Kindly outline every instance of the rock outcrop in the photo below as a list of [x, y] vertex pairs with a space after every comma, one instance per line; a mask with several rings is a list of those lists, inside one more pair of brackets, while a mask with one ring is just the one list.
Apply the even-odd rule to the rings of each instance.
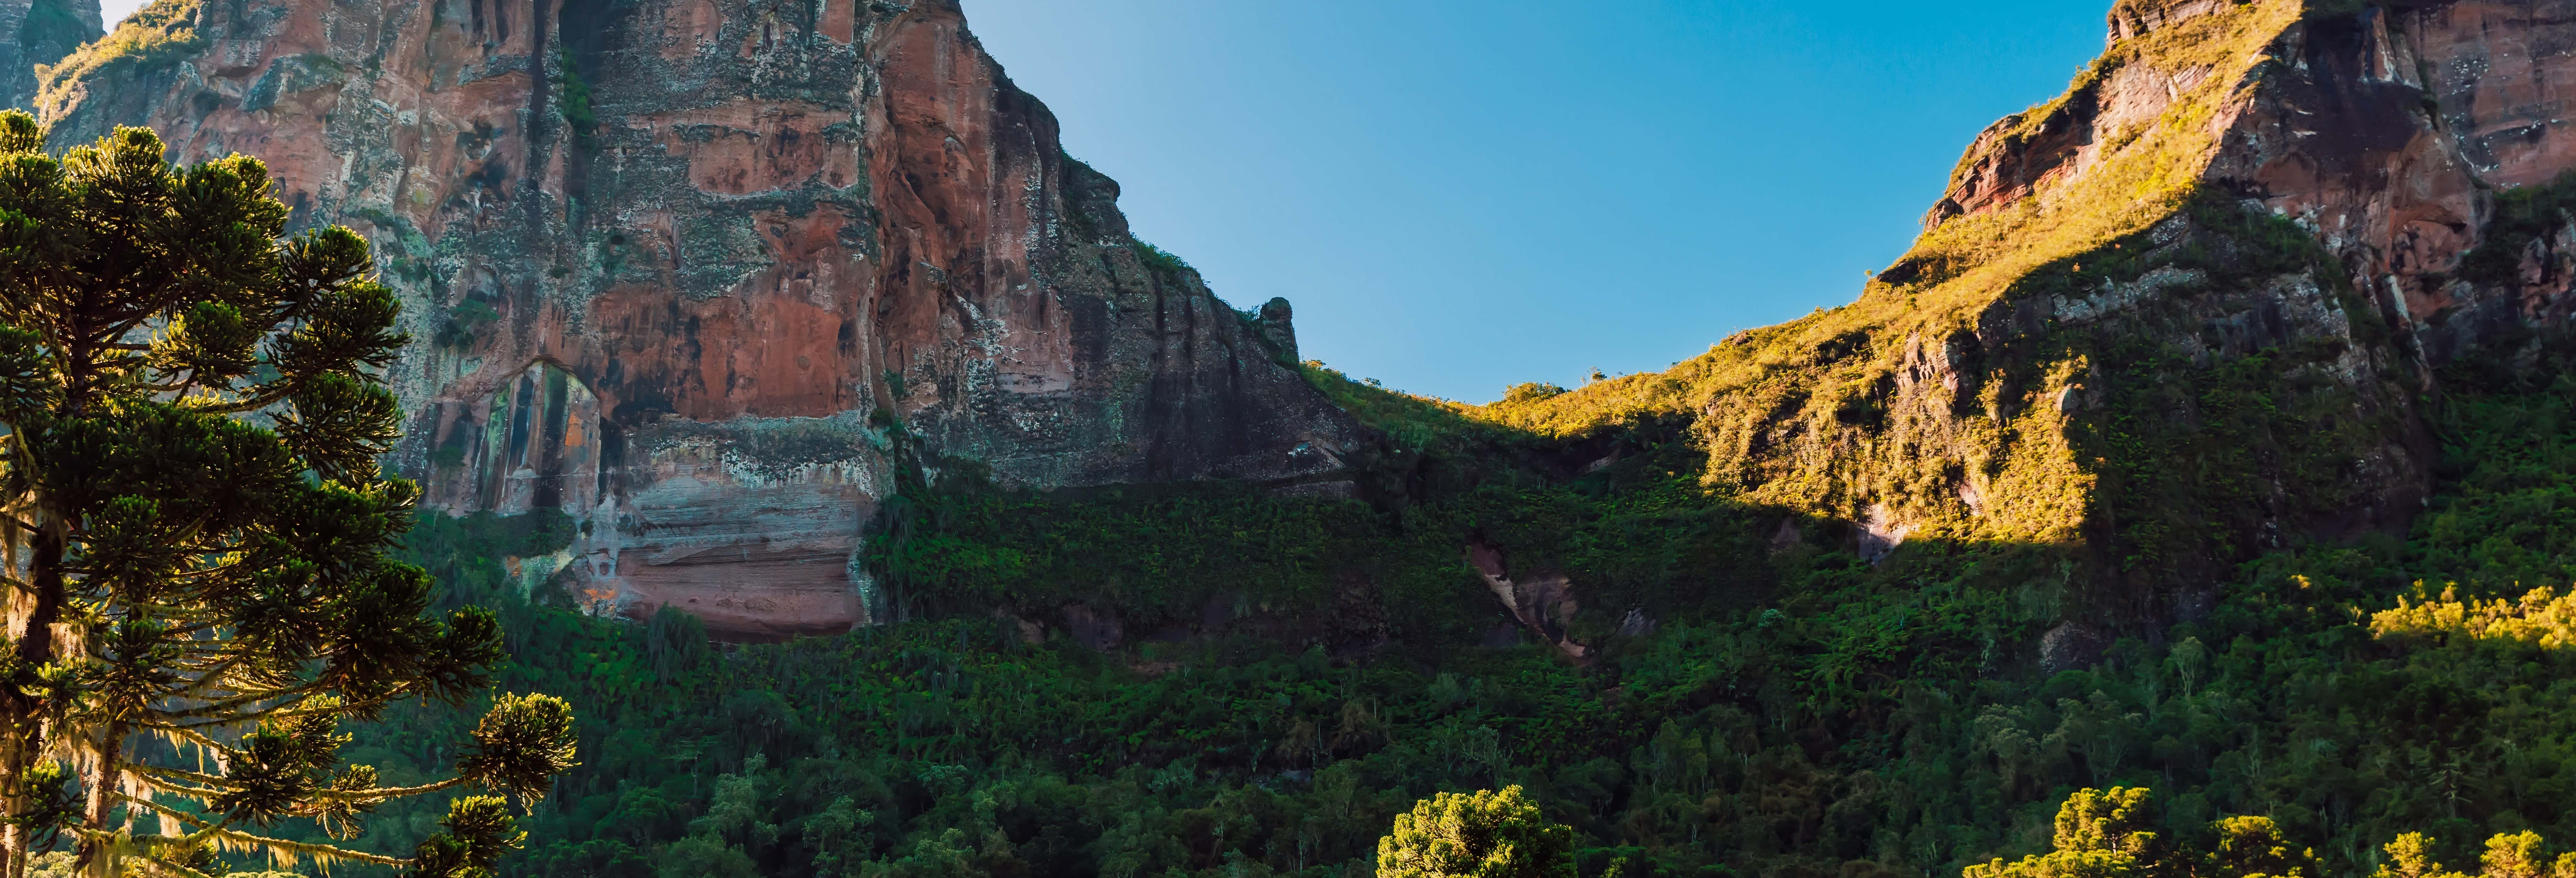
[[1466, 550], [1466, 561], [1513, 619], [1529, 634], [1554, 647], [1571, 659], [1582, 660], [1590, 656], [1590, 648], [1573, 640], [1566, 631], [1566, 625], [1580, 609], [1570, 579], [1561, 573], [1542, 572], [1525, 575], [1517, 580], [1510, 576], [1504, 555], [1498, 548], [1482, 543], [1471, 543]]
[[101, 37], [103, 12], [99, 0], [0, 0], [0, 101], [13, 108], [32, 109], [38, 96], [38, 68], [54, 65], [83, 44]]
[[2117, 0], [2109, 14], [2110, 33], [2109, 40], [2114, 46], [2121, 40], [2143, 36], [2155, 30], [2177, 24], [2189, 19], [2227, 11], [2233, 6], [2241, 5], [2240, 0]]
[[[1925, 287], [1919, 275], [1971, 261], [1944, 254], [1956, 231], [2017, 223], [2006, 216], [2101, 211], [2117, 197], [2153, 196], [2158, 176], [2182, 180], [2206, 202], [2233, 201], [2253, 213], [2288, 219], [2320, 245], [2328, 263], [2310, 271], [2214, 283], [2207, 270], [2176, 265], [2128, 278], [2047, 278], [2047, 270], [2007, 279], [1974, 333], [1991, 347], [1995, 317], [2009, 314], [2033, 342], [2050, 326], [2119, 325], [2203, 367], [2264, 354], [2272, 364], [2305, 361], [2294, 384], [2337, 388], [2351, 419], [2372, 424], [2317, 483], [2338, 485], [2340, 502], [2289, 516], [2287, 462], [2262, 467], [2267, 513], [2237, 527], [2236, 547], [2276, 545], [2296, 530], [2340, 532], [2402, 524], [2430, 485], [2429, 455], [2411, 396], [2440, 390], [2446, 368], [2472, 359], [2511, 371], [2565, 336], [2576, 301], [2576, 216], [2564, 211], [2576, 165], [2576, 137], [2563, 116], [2576, 88], [2576, 1], [2355, 3], [2122, 0], [2110, 14], [2111, 48], [2060, 100], [1996, 124], [1971, 147], [1943, 200], [1927, 218], [1925, 245], [1882, 282], [1908, 293]], [[2151, 232], [2124, 244], [2167, 249], [2192, 240], [2192, 216], [2132, 212]], [[2108, 269], [2128, 258], [2120, 236], [2105, 234], [2084, 254], [2071, 247], [2050, 270], [2073, 272], [2089, 261]], [[2099, 359], [2056, 383], [2062, 399], [2102, 394]], [[2088, 517], [2107, 534], [2106, 505], [2097, 497]], [[2167, 314], [2143, 325], [2118, 314]], [[2181, 30], [2190, 40], [2157, 44]]]
[[245, 152], [267, 161], [299, 225], [346, 223], [375, 240], [384, 276], [403, 293], [412, 341], [389, 379], [415, 416], [396, 465], [424, 480], [431, 503], [454, 512], [559, 507], [582, 521], [566, 577], [595, 609], [636, 614], [678, 604], [730, 637], [769, 637], [844, 629], [882, 611], [855, 557], [862, 527], [892, 485], [897, 457], [977, 461], [1005, 484], [1045, 486], [1219, 478], [1302, 485], [1334, 481], [1357, 428], [1295, 372], [1287, 303], [1241, 313], [1217, 299], [1186, 264], [1132, 238], [1117, 205], [1118, 184], [1063, 153], [1052, 114], [1013, 85], [969, 33], [955, 0], [541, 0], [533, 5], [481, 0], [253, 0], [225, 3], [162, 0], [145, 13], [157, 52], [73, 59], [46, 84], [44, 112], [60, 142], [135, 123], [161, 130], [181, 162]]
[[[2411, 336], [2424, 363], [2440, 365], [2487, 344], [2529, 344], [2562, 323], [2576, 300], [2566, 295], [2576, 254], [2560, 255], [2576, 228], [2536, 237], [2512, 254], [2514, 271], [2480, 276], [2462, 263], [2472, 250], [2489, 241], [2499, 193], [2551, 183], [2576, 168], [2576, 136], [2563, 116], [2576, 91], [2576, 2], [2415, 1], [2366, 5], [2350, 11], [2315, 9], [2272, 34], [2235, 98], [2204, 124], [2220, 134], [2202, 160], [2199, 178], [2310, 228], [2343, 263], [2380, 318]], [[1927, 225], [2018, 205], [2039, 181], [2080, 175], [2107, 154], [2122, 149], [2215, 66], [2174, 68], [2122, 63], [2084, 81], [2040, 118], [2007, 118], [1978, 139]], [[2234, 11], [2233, 0], [2122, 0], [2111, 15], [2113, 45], [2198, 16]]]

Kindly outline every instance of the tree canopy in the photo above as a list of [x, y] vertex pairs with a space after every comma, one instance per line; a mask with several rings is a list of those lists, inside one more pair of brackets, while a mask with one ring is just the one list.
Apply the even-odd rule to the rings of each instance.
[[[375, 460], [398, 438], [399, 407], [379, 375], [403, 342], [395, 296], [375, 281], [368, 242], [337, 226], [288, 235], [290, 209], [271, 196], [266, 167], [244, 155], [174, 169], [153, 132], [132, 127], [50, 157], [36, 120], [17, 111], [0, 114], [0, 473], [0, 568], [7, 623], [0, 675], [0, 805], [6, 808], [5, 877], [24, 876], [30, 858], [69, 841], [85, 874], [201, 875], [223, 850], [402, 866], [430, 876], [480, 875], [519, 840], [506, 799], [533, 804], [574, 761], [570, 705], [546, 695], [502, 695], [471, 733], [448, 781], [385, 787], [374, 768], [341, 760], [342, 720], [374, 718], [399, 700], [463, 703], [480, 697], [502, 653], [494, 614], [472, 606], [433, 619], [431, 577], [386, 555], [409, 527], [418, 488], [381, 473]], [[463, 787], [483, 792], [453, 799], [440, 831], [405, 859], [264, 834], [282, 819], [312, 819], [333, 840], [351, 839], [382, 802]]]
[[1391, 833], [1379, 841], [1377, 874], [1382, 878], [1448, 878], [1454, 876], [1481, 878], [1573, 878], [1571, 827], [1547, 822], [1537, 805], [1527, 800], [1517, 785], [1498, 792], [1481, 790], [1471, 794], [1442, 792], [1417, 803], [1409, 813], [1396, 815]]
[[2318, 874], [2312, 851], [2292, 848], [2270, 817], [2236, 816], [2214, 821], [2202, 835], [2215, 838], [2205, 851], [2176, 841], [2160, 819], [2149, 788], [2114, 788], [2107, 791], [2085, 788], [2067, 797], [2056, 815], [2052, 851], [2010, 862], [1997, 858], [1983, 865], [1971, 864], [1963, 870], [1964, 878], [2253, 878], [2304, 878]]

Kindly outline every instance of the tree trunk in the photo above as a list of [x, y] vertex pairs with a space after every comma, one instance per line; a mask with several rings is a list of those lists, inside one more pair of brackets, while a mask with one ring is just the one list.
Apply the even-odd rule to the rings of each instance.
[[[117, 787], [121, 769], [122, 741], [127, 731], [121, 721], [111, 721], [95, 745], [96, 769], [82, 779], [88, 795], [86, 824], [94, 829], [105, 830], [109, 825], [116, 801], [112, 794]], [[85, 838], [79, 844], [77, 862], [94, 874], [113, 876], [119, 874], [116, 861], [94, 864], [95, 859], [113, 854], [104, 843]]]
[[[53, 625], [61, 619], [64, 586], [61, 565], [65, 528], [58, 522], [40, 521], [31, 541], [31, 600], [24, 618], [24, 632], [15, 645], [15, 661], [25, 668], [39, 668], [57, 660]], [[0, 804], [10, 816], [28, 812], [34, 800], [15, 784], [28, 775], [42, 752], [42, 704], [39, 698], [11, 687], [0, 695], [0, 775], [12, 780], [8, 794], [0, 796]], [[30, 828], [10, 825], [0, 837], [0, 874], [8, 878], [23, 878], [28, 861], [34, 854]]]

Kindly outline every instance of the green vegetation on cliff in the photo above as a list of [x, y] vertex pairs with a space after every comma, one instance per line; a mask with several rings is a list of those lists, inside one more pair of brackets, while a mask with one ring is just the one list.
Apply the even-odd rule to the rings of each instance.
[[560, 116], [573, 133], [577, 145], [585, 152], [596, 152], [598, 120], [592, 87], [581, 76], [579, 59], [568, 45], [558, 50], [555, 67], [557, 83], [560, 89]]

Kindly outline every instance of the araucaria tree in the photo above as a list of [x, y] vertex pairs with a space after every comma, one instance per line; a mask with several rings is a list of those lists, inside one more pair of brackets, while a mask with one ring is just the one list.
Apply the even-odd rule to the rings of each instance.
[[[402, 698], [459, 703], [479, 696], [501, 654], [495, 617], [478, 607], [430, 619], [428, 576], [385, 555], [408, 526], [418, 490], [374, 463], [397, 437], [399, 407], [378, 376], [400, 344], [397, 300], [374, 280], [367, 242], [340, 227], [285, 237], [288, 216], [259, 161], [239, 156], [173, 169], [154, 133], [132, 127], [50, 158], [34, 118], [0, 113], [0, 456], [0, 569], [7, 627], [0, 631], [0, 805], [5, 812], [5, 878], [22, 878], [32, 857], [68, 844], [85, 875], [201, 875], [222, 851], [394, 865], [432, 876], [480, 875], [518, 840], [506, 798], [532, 805], [573, 762], [570, 706], [546, 695], [501, 696], [460, 751], [456, 778], [417, 787], [384, 788], [372, 767], [342, 764], [340, 721], [373, 718]], [[390, 799], [461, 788], [439, 833], [405, 859], [274, 838], [267, 829], [287, 819], [313, 819], [336, 841], [354, 837], [368, 812]]]

